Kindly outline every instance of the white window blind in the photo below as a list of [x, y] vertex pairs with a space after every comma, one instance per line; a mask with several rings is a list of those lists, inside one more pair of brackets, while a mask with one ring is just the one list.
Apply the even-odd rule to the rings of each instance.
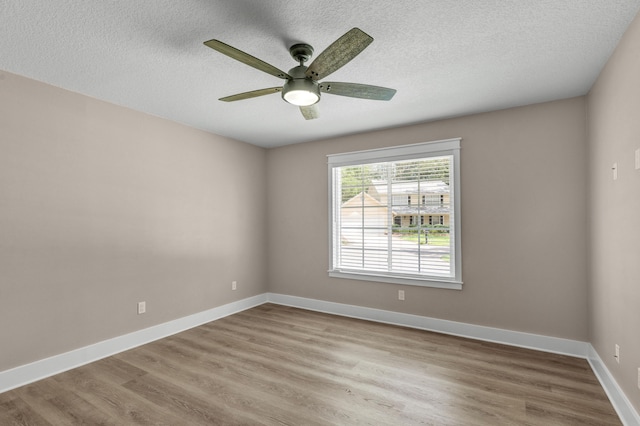
[[460, 139], [447, 140], [373, 150], [332, 155], [328, 157], [329, 170], [330, 240], [330, 276], [338, 277], [461, 289], [459, 170], [459, 151]]

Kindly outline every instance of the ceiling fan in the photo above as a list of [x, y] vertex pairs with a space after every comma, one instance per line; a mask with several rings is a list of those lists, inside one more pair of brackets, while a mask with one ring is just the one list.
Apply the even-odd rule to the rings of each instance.
[[250, 66], [279, 78], [286, 80], [283, 86], [255, 90], [224, 97], [218, 100], [229, 102], [252, 98], [280, 92], [285, 101], [299, 107], [306, 120], [318, 118], [317, 103], [320, 99], [320, 92], [325, 93], [350, 97], [374, 100], [389, 100], [397, 93], [395, 89], [355, 83], [335, 82], [323, 82], [319, 81], [345, 65], [360, 53], [372, 42], [373, 38], [358, 28], [353, 28], [339, 38], [317, 56], [315, 60], [307, 67], [303, 64], [310, 59], [313, 53], [313, 47], [307, 44], [296, 44], [290, 47], [289, 52], [299, 65], [285, 72], [255, 57], [215, 39], [204, 42], [206, 46]]

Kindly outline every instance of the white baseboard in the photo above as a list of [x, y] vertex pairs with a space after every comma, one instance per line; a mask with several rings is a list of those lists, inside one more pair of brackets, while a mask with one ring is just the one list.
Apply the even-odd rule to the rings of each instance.
[[589, 344], [585, 342], [514, 331], [445, 320], [415, 315], [358, 306], [285, 295], [280, 294], [268, 293], [267, 300], [272, 303], [350, 317], [420, 329], [486, 341], [582, 358], [587, 358]]
[[114, 338], [45, 359], [0, 372], [0, 393], [40, 380], [45, 378], [136, 347], [186, 330], [262, 304], [267, 301], [267, 293], [234, 302], [208, 310]]
[[640, 416], [617, 383], [596, 351], [590, 343], [587, 359], [591, 367], [601, 384], [624, 425], [633, 426], [640, 425]]

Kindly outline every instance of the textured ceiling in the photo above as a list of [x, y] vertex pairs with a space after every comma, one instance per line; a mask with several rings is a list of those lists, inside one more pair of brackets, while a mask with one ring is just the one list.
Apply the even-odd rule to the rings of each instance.
[[[0, 69], [25, 76], [86, 95], [264, 147], [271, 147], [390, 127], [582, 95], [587, 93], [622, 35], [640, 7], [640, 0], [552, 0], [518, 1], [472, 0], [458, 1], [372, 0], [368, 1], [204, 0], [0, 0]], [[330, 76], [330, 80], [370, 84], [395, 88], [398, 92], [390, 102], [362, 100], [324, 94], [320, 102], [320, 119], [305, 121], [297, 108], [284, 102], [278, 94], [230, 103], [221, 102], [216, 99], [240, 92], [281, 85], [283, 81], [231, 59], [203, 45], [203, 41], [216, 38], [286, 71], [296, 65], [287, 50], [290, 45], [303, 42], [313, 45], [316, 55], [352, 27], [359, 27], [374, 38], [374, 42], [355, 59]]]

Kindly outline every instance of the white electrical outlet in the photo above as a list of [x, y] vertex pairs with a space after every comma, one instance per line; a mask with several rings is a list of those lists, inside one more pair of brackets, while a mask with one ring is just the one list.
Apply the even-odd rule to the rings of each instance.
[[146, 302], [144, 301], [140, 302], [138, 302], [137, 306], [137, 310], [138, 314], [144, 314], [146, 311]]
[[403, 290], [398, 290], [398, 300], [404, 301], [405, 299], [405, 291]]
[[615, 353], [614, 357], [615, 357], [617, 363], [619, 364], [620, 362], [620, 348], [618, 344], [616, 344], [615, 347]]
[[640, 390], [640, 368], [638, 368], [638, 387]]
[[231, 287], [233, 291], [237, 290], [237, 281], [232, 281]]
[[640, 169], [640, 148], [635, 150], [635, 168], [636, 170]]
[[614, 181], [618, 179], [618, 165], [619, 164], [615, 163], [612, 165], [613, 179]]

